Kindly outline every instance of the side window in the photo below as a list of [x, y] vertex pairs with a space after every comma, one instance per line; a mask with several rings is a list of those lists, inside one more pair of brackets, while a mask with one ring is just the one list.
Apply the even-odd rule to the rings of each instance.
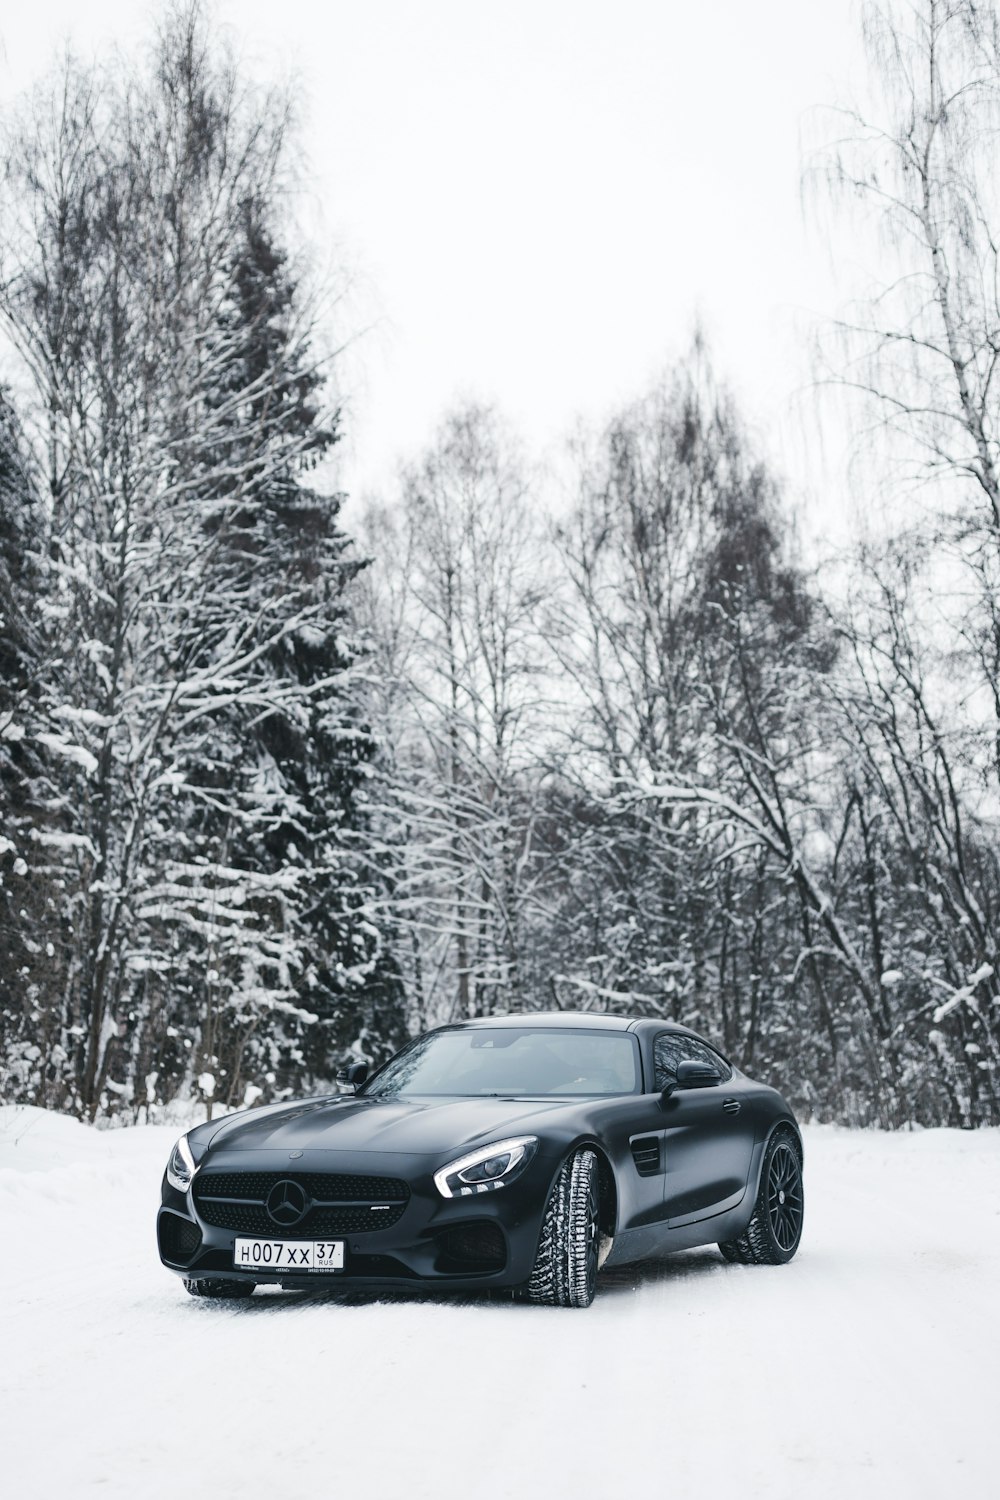
[[690, 1060], [708, 1062], [720, 1072], [721, 1080], [725, 1082], [732, 1078], [732, 1070], [722, 1057], [699, 1040], [680, 1033], [663, 1032], [654, 1039], [654, 1073], [656, 1090], [661, 1090], [675, 1080], [677, 1067], [680, 1062]]
[[733, 1069], [719, 1053], [708, 1047], [702, 1047], [702, 1051], [710, 1062], [720, 1071], [720, 1082], [727, 1082], [733, 1078]]
[[654, 1074], [655, 1088], [659, 1091], [675, 1081], [677, 1065], [689, 1055], [683, 1049], [683, 1045], [686, 1040], [681, 1034], [667, 1032], [658, 1034], [654, 1041]]

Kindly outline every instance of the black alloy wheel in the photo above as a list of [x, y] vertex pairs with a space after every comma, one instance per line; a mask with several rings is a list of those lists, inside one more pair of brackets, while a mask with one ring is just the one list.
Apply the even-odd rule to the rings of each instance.
[[803, 1213], [802, 1178], [798, 1159], [789, 1142], [781, 1141], [771, 1157], [768, 1174], [767, 1208], [772, 1234], [779, 1248], [787, 1254], [793, 1253], [801, 1232]]
[[804, 1214], [804, 1197], [801, 1160], [798, 1141], [789, 1129], [781, 1128], [772, 1136], [765, 1153], [758, 1196], [750, 1222], [739, 1238], [718, 1244], [722, 1255], [730, 1263], [780, 1265], [790, 1261], [798, 1249], [802, 1231]]

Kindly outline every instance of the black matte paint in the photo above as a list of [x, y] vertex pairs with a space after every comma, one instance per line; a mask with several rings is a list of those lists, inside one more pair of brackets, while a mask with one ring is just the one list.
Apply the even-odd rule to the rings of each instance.
[[[766, 1141], [779, 1123], [798, 1131], [791, 1109], [777, 1092], [738, 1073], [716, 1084], [677, 1088], [665, 1097], [654, 1087], [653, 1036], [665, 1031], [696, 1034], [664, 1021], [561, 1013], [472, 1020], [461, 1025], [630, 1030], [640, 1050], [643, 1092], [610, 1097], [378, 1099], [378, 1073], [358, 1092], [254, 1109], [196, 1127], [187, 1138], [200, 1171], [222, 1172], [338, 1173], [401, 1178], [411, 1193], [401, 1217], [390, 1227], [336, 1235], [346, 1241], [343, 1274], [240, 1272], [233, 1268], [234, 1231], [211, 1226], [199, 1215], [191, 1190], [181, 1194], [163, 1180], [159, 1225], [162, 1262], [183, 1277], [223, 1277], [289, 1286], [399, 1284], [439, 1288], [516, 1287], [526, 1283], [535, 1258], [543, 1213], [553, 1181], [566, 1156], [585, 1143], [596, 1147], [603, 1160], [602, 1228], [614, 1235], [608, 1264], [618, 1265], [738, 1237], [752, 1216]], [[520, 1177], [499, 1190], [459, 1199], [443, 1199], [432, 1182], [435, 1171], [482, 1144], [521, 1134], [538, 1136], [538, 1151]], [[455, 1270], [453, 1231], [491, 1225], [499, 1226], [506, 1257], [503, 1270]], [[163, 1253], [184, 1238], [162, 1233], [163, 1215], [178, 1215], [201, 1229], [200, 1248], [186, 1264]], [[656, 1170], [644, 1175], [638, 1171], [631, 1147], [654, 1140], [660, 1145]], [[273, 1239], [314, 1238], [276, 1227], [267, 1231]]]

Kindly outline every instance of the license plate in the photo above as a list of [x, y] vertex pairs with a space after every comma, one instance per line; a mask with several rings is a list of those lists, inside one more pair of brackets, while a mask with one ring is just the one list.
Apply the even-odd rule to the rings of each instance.
[[283, 1270], [290, 1269], [320, 1272], [338, 1272], [344, 1270], [344, 1241], [288, 1241], [252, 1238], [237, 1238], [234, 1243], [234, 1268], [244, 1270]]

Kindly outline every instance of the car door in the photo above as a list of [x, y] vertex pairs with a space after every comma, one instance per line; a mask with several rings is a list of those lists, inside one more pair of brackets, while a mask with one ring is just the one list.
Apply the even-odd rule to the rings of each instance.
[[678, 1064], [683, 1061], [709, 1062], [720, 1072], [720, 1082], [706, 1086], [676, 1089], [663, 1103], [664, 1147], [664, 1214], [670, 1229], [734, 1208], [746, 1190], [754, 1144], [754, 1113], [747, 1084], [720, 1056], [698, 1039], [678, 1032], [662, 1032], [653, 1039], [654, 1079], [658, 1090], [675, 1083]]

